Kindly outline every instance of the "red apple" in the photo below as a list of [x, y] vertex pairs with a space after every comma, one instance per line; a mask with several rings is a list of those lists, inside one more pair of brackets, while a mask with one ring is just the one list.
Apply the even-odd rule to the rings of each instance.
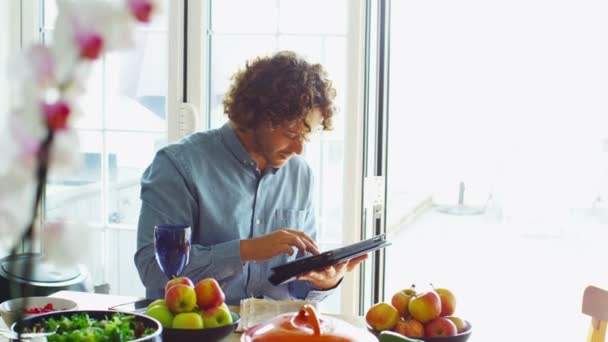
[[232, 324], [233, 321], [232, 316], [228, 307], [224, 302], [221, 305], [202, 311], [202, 316], [205, 327], [206, 328], [218, 327]]
[[441, 312], [441, 301], [439, 295], [435, 291], [431, 290], [416, 295], [411, 298], [408, 305], [408, 309], [412, 317], [416, 320], [423, 324], [424, 324], [438, 317]]
[[425, 337], [442, 337], [453, 336], [457, 334], [457, 329], [455, 324], [450, 320], [446, 318], [442, 317], [438, 317], [433, 320], [429, 322], [425, 325]]
[[409, 316], [408, 304], [409, 304], [410, 299], [416, 294], [412, 287], [412, 289], [408, 289], [402, 290], [394, 294], [391, 300], [391, 304], [400, 312], [401, 317], [405, 318]]
[[198, 307], [202, 310], [205, 310], [216, 307], [224, 303], [225, 295], [217, 281], [213, 278], [205, 278], [196, 283], [194, 289], [196, 293]]
[[435, 291], [439, 295], [441, 302], [441, 311], [440, 316], [449, 316], [454, 314], [456, 307], [456, 299], [454, 295], [450, 290], [443, 288], [436, 288]]
[[172, 328], [177, 329], [200, 329], [204, 328], [204, 324], [201, 315], [195, 312], [184, 312], [176, 315], [173, 320]]
[[424, 326], [419, 322], [413, 319], [403, 319], [398, 321], [393, 330], [394, 331], [408, 337], [418, 338], [419, 337], [424, 337]]
[[192, 280], [187, 277], [177, 277], [168, 281], [165, 286], [165, 293], [167, 292], [170, 287], [174, 285], [181, 284], [187, 285], [192, 288], [194, 288], [194, 284]]
[[365, 317], [366, 321], [373, 330], [380, 331], [393, 329], [400, 317], [397, 309], [390, 304], [385, 302], [381, 302], [376, 304], [369, 308], [367, 312]]
[[450, 320], [455, 324], [457, 329], [457, 333], [461, 333], [467, 330], [467, 324], [465, 320], [459, 317], [455, 316], [445, 316], [445, 318]]
[[196, 307], [197, 299], [194, 289], [184, 284], [179, 284], [171, 286], [165, 295], [165, 301], [169, 309], [175, 314], [192, 311]]

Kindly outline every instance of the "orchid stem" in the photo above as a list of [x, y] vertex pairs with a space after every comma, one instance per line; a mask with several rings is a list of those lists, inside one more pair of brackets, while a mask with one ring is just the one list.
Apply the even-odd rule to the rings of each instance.
[[[37, 179], [35, 198], [31, 220], [26, 230], [22, 235], [20, 241], [25, 241], [29, 242], [31, 248], [34, 232], [35, 223], [47, 180], [50, 151], [51, 146], [54, 136], [53, 130], [49, 128], [46, 136], [42, 143], [38, 152], [38, 163], [36, 173], [36, 181]], [[32, 287], [27, 280], [31, 279], [33, 268], [33, 261], [31, 257], [27, 257], [23, 265], [23, 276], [26, 280], [23, 284], [21, 288], [17, 287], [11, 287], [11, 294], [13, 298], [20, 297], [24, 297], [23, 310], [16, 310], [17, 315], [16, 320], [20, 328], [17, 332], [18, 336], [18, 340], [21, 340], [21, 333], [23, 329], [24, 311], [29, 307], [28, 299], [32, 294]], [[17, 260], [17, 244], [11, 250], [11, 273], [14, 273], [14, 266]]]

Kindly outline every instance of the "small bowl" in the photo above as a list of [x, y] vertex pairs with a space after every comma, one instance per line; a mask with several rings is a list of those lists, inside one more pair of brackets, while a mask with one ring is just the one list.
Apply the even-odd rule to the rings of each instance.
[[219, 327], [198, 329], [183, 329], [163, 328], [163, 341], [175, 342], [180, 341], [200, 341], [211, 342], [218, 341], [232, 333], [237, 327], [241, 318], [237, 313], [230, 311], [233, 320], [232, 324]]
[[[63, 316], [70, 318], [73, 315], [85, 313], [93, 320], [101, 320], [110, 318], [113, 315], [118, 313], [117, 311], [105, 310], [74, 310], [72, 311], [58, 311], [34, 315], [28, 318], [23, 321], [23, 327], [26, 329], [30, 329], [34, 326], [38, 325], [51, 318], [59, 319]], [[130, 315], [135, 316], [135, 321], [142, 323], [145, 328], [153, 328], [154, 332], [148, 335], [130, 341], [132, 342], [162, 342], [161, 336], [163, 329], [160, 323], [155, 319], [144, 315], [133, 313], [119, 313], [124, 315]], [[14, 323], [11, 327], [11, 331], [15, 333], [20, 330], [22, 330], [18, 323]]]
[[[24, 297], [11, 299], [0, 303], [0, 314], [6, 325], [9, 327], [14, 323], [17, 318], [17, 314], [18, 312], [37, 307], [42, 308], [48, 304], [52, 304], [54, 310], [53, 312], [57, 311], [72, 310], [76, 309], [77, 305], [74, 301], [66, 299], [60, 298], [39, 296], [39, 297]], [[37, 315], [44, 314], [42, 313], [38, 313], [36, 314], [25, 314], [23, 318], [26, 318]], [[23, 307], [27, 298], [27, 308]]]
[[[466, 342], [472, 334], [472, 326], [469, 321], [465, 320], [467, 328], [465, 331], [453, 336], [445, 337], [429, 337], [415, 338], [426, 342]], [[372, 329], [368, 324], [367, 329], [377, 337], [379, 338], [380, 332]]]

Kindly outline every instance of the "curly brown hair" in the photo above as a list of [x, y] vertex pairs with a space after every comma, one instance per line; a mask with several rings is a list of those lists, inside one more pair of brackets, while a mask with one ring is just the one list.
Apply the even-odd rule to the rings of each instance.
[[[270, 123], [273, 128], [285, 123], [303, 120], [311, 109], [319, 109], [323, 118], [322, 124], [324, 130], [332, 130], [332, 117], [335, 111], [334, 100], [336, 93], [325, 69], [319, 64], [311, 64], [295, 53], [290, 51], [282, 51], [268, 57], [259, 57], [246, 64], [245, 68], [234, 74], [232, 78], [233, 82], [223, 100], [224, 109], [230, 120], [240, 128], [256, 128], [263, 124]], [[305, 123], [306, 127], [310, 130], [309, 126]]]

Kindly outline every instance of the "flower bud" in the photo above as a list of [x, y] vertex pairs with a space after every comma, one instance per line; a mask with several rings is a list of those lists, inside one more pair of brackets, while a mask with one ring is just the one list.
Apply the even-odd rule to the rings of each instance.
[[76, 37], [76, 41], [80, 52], [80, 57], [86, 59], [93, 60], [97, 59], [100, 55], [103, 48], [103, 38], [98, 34], [94, 32], [84, 32], [82, 31], [77, 33]]
[[150, 18], [154, 7], [151, 0], [127, 0], [129, 9], [133, 15], [138, 21], [146, 23], [150, 21]]
[[46, 117], [47, 125], [53, 131], [67, 129], [67, 120], [71, 111], [69, 104], [64, 101], [59, 101], [51, 104], [47, 103], [42, 103], [42, 108], [43, 112]]

